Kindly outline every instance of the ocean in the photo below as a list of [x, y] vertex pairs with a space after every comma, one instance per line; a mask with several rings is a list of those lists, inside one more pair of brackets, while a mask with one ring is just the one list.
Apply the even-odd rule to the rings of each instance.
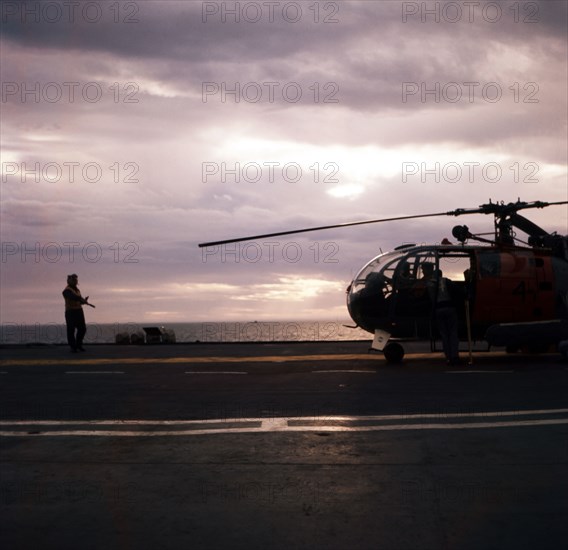
[[[348, 321], [255, 321], [251, 322], [224, 322], [172, 323], [157, 325], [150, 323], [119, 323], [107, 324], [87, 323], [87, 332], [84, 344], [106, 344], [130, 341], [134, 343], [143, 343], [145, 335], [144, 327], [161, 326], [165, 332], [175, 335], [175, 343], [267, 342], [300, 341], [329, 341], [372, 340], [372, 335], [359, 328], [353, 329], [345, 326], [353, 323]], [[25, 324], [4, 322], [0, 324], [0, 345], [27, 344], [40, 344], [51, 345], [66, 344], [66, 328], [64, 324], [50, 323]]]

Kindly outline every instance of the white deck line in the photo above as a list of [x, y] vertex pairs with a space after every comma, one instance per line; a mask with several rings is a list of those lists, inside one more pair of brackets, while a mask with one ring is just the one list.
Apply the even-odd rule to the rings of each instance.
[[454, 430], [523, 427], [553, 425], [568, 425], [568, 418], [566, 419], [529, 420], [522, 421], [455, 424], [411, 424], [355, 426], [289, 426], [287, 420], [285, 425], [277, 425], [268, 429], [264, 426], [256, 427], [208, 429], [172, 431], [122, 431], [98, 430], [50, 431], [35, 433], [0, 431], [0, 437], [80, 437], [84, 436], [93, 437], [173, 437], [218, 434], [258, 433], [281, 432], [351, 432], [384, 431], [431, 430]]
[[[478, 413], [441, 415], [437, 414], [360, 416], [294, 417], [191, 420], [110, 420], [104, 421], [24, 420], [0, 421], [0, 436], [9, 437], [51, 437], [72, 436], [113, 437], [171, 437], [214, 434], [263, 433], [276, 432], [312, 432], [316, 431], [333, 432], [398, 431], [417, 430], [452, 430], [525, 427], [555, 425], [568, 425], [568, 418], [539, 418], [515, 420], [514, 416], [542, 416], [568, 413], [568, 409], [550, 409], [546, 410], [482, 412]], [[230, 424], [230, 427], [200, 428], [188, 430], [124, 430], [84, 429], [88, 427], [117, 426], [146, 428], [152, 426], [202, 426], [208, 424]], [[81, 429], [54, 430], [40, 431], [33, 433], [22, 431], [9, 431], [4, 428], [30, 426], [36, 427], [47, 426], [76, 427]], [[501, 417], [508, 420], [477, 422], [444, 422], [446, 418], [460, 418], [464, 420], [483, 417]], [[438, 418], [439, 422], [384, 424], [379, 422], [393, 420], [414, 420]], [[360, 425], [329, 425], [329, 422], [356, 422], [359, 421], [376, 422], [376, 424]], [[291, 425], [290, 422], [315, 422], [315, 425]], [[244, 426], [253, 422], [255, 426]], [[244, 424], [240, 428], [234, 424]]]

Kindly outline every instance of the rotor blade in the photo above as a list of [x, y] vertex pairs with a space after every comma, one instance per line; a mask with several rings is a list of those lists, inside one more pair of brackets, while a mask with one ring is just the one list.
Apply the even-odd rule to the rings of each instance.
[[407, 216], [350, 222], [338, 224], [293, 230], [270, 233], [231, 239], [202, 243], [197, 246], [201, 247], [212, 246], [266, 238], [317, 231], [329, 229], [347, 227], [360, 225], [394, 221], [415, 219], [420, 218], [435, 217], [451, 215], [451, 213], [445, 212], [437, 213]]
[[519, 209], [534, 208], [542, 208], [550, 206], [559, 205], [563, 205], [568, 204], [568, 201], [546, 202], [538, 201], [537, 201], [530, 203], [525, 203], [527, 204], [521, 206]]
[[224, 240], [201, 243], [197, 246], [202, 247], [221, 245], [266, 238], [332, 229], [377, 223], [445, 216], [453, 216], [457, 217], [462, 215], [477, 214], [495, 214], [500, 211], [505, 213], [505, 210], [516, 212], [517, 210], [529, 208], [542, 208], [548, 206], [568, 204], [568, 201], [552, 202], [549, 203], [538, 201], [531, 203], [511, 203], [507, 205], [496, 203], [491, 203], [483, 205], [477, 208], [467, 209], [457, 209], [452, 211], [435, 213], [418, 215], [413, 215], [343, 223], [302, 229], [277, 232]]
[[489, 203], [481, 205], [477, 208], [464, 209], [462, 208], [447, 212], [447, 216], [458, 216], [470, 214], [492, 214], [496, 216], [502, 216], [511, 215], [520, 210], [534, 208], [543, 208], [549, 206], [568, 204], [568, 201], [548, 202], [539, 201], [528, 203], [518, 201], [515, 203]]

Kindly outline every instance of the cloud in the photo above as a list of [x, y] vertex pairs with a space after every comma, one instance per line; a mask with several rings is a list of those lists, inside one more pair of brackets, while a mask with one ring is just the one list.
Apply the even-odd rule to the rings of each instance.
[[[157, 319], [161, 313], [175, 319], [303, 318], [344, 311], [344, 288], [356, 271], [373, 256], [404, 242], [437, 242], [451, 234], [452, 219], [375, 225], [257, 241], [234, 248], [198, 249], [198, 242], [366, 219], [451, 210], [497, 200], [566, 200], [566, 53], [566, 2], [499, 2], [503, 16], [493, 24], [483, 17], [487, 2], [476, 3], [474, 21], [447, 22], [456, 3], [439, 1], [440, 23], [419, 13], [402, 20], [402, 2], [319, 2], [319, 24], [312, 4], [302, 3], [303, 18], [292, 24], [275, 11], [274, 20], [223, 22], [220, 11], [203, 21], [204, 2], [132, 2], [140, 10], [134, 15], [126, 4], [101, 3], [101, 20], [93, 24], [85, 20], [47, 22], [41, 7], [39, 22], [3, 12], [2, 52], [2, 240], [19, 247], [3, 264], [2, 304], [7, 318], [52, 320], [59, 315], [60, 287], [68, 270], [81, 272], [83, 284], [100, 298], [96, 315], [105, 320]], [[558, 208], [532, 212], [530, 217], [550, 231], [568, 232], [567, 210]], [[61, 246], [62, 258], [52, 262], [44, 255], [48, 242]], [[22, 244], [33, 247], [39, 242], [40, 260], [21, 254]], [[489, 219], [474, 217], [470, 227], [492, 230]], [[492, 180], [482, 168], [497, 163], [502, 177]], [[473, 182], [467, 177], [466, 163], [480, 163]], [[403, 162], [421, 169], [403, 181]], [[456, 163], [465, 175], [458, 181], [450, 181]], [[73, 261], [64, 245], [78, 241]], [[298, 246], [302, 254], [296, 263], [289, 256]], [[337, 23], [323, 23], [327, 16], [339, 19]], [[138, 23], [122, 23], [130, 14]]]

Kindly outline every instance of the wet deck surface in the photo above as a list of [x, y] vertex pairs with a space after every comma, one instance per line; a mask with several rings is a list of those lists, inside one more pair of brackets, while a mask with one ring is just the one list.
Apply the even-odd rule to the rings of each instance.
[[401, 367], [388, 366], [380, 355], [369, 354], [367, 342], [149, 346], [91, 346], [85, 354], [71, 355], [64, 346], [1, 349], [0, 372], [1, 515], [3, 544], [10, 548], [348, 548], [396, 549], [563, 548], [568, 536], [568, 366], [557, 355], [529, 356], [495, 353], [475, 354], [473, 366], [447, 367], [439, 354], [410, 353]]

